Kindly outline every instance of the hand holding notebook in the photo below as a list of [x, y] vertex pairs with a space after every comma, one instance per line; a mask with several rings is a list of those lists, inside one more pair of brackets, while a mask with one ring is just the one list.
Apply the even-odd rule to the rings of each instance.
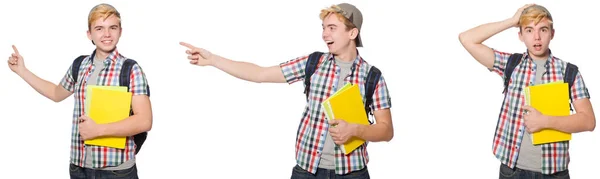
[[548, 121], [544, 116], [566, 116], [570, 115], [570, 105], [568, 84], [563, 82], [554, 82], [538, 85], [530, 86], [526, 87], [524, 92], [525, 94], [526, 105], [531, 107], [524, 109], [529, 109], [528, 113], [524, 115], [526, 121], [525, 126], [529, 125], [527, 128], [535, 129], [531, 136], [534, 145], [558, 142], [571, 140], [571, 134], [569, 133], [547, 128], [544, 123]]
[[344, 143], [349, 141], [355, 134], [356, 130], [355, 126], [352, 124], [347, 123], [344, 119], [335, 119], [333, 120], [329, 120], [329, 126], [330, 124], [329, 131], [331, 136], [335, 143], [339, 145], [344, 144]]
[[[343, 123], [335, 122], [336, 120], [342, 120], [346, 123], [350, 124], [369, 125], [371, 124], [369, 123], [360, 91], [359, 86], [347, 82], [347, 84], [320, 104], [328, 120], [334, 120], [334, 123], [341, 126], [330, 126], [329, 132], [339, 130], [338, 128], [344, 128]], [[357, 148], [366, 143], [366, 141], [358, 137], [351, 135], [349, 139], [344, 143], [339, 145], [339, 146], [344, 154], [349, 154]]]
[[[97, 124], [104, 124], [117, 122], [129, 117], [129, 115], [132, 97], [132, 93], [127, 91], [127, 87], [113, 86], [88, 86], [87, 92], [88, 92], [85, 103], [86, 105], [84, 109], [87, 116]], [[85, 140], [84, 144], [91, 145], [102, 146], [123, 149], [125, 148], [126, 137], [118, 137], [107, 136]]]
[[545, 128], [547, 128], [547, 123], [548, 121], [547, 116], [543, 115], [540, 111], [531, 106], [527, 106], [527, 105], [522, 108], [525, 110], [524, 119], [525, 126], [528, 132], [532, 133], [537, 132]]

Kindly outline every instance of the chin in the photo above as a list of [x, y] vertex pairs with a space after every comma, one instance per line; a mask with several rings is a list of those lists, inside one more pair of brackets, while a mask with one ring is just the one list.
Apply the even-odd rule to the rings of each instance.
[[115, 48], [115, 46], [112, 46], [108, 47], [98, 47], [99, 49], [105, 52], [110, 52], [114, 50]]

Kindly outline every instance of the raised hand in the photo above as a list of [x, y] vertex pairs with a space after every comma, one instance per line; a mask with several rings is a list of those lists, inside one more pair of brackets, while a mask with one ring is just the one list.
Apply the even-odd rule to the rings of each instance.
[[184, 42], [180, 42], [180, 45], [184, 46], [190, 49], [186, 50], [186, 54], [188, 54], [188, 58], [190, 61], [190, 63], [195, 65], [202, 66], [212, 65], [213, 60], [214, 62], [213, 55], [213, 54], [206, 50], [201, 48], [196, 47], [190, 44]]
[[521, 16], [524, 10], [529, 7], [534, 5], [536, 4], [527, 4], [523, 6], [517, 10], [517, 11], [512, 18], [513, 23], [514, 22], [513, 26], [516, 27], [520, 27], [519, 22]]
[[12, 45], [12, 47], [14, 51], [8, 59], [8, 65], [10, 69], [14, 72], [18, 74], [21, 74], [25, 69], [24, 61], [22, 56], [20, 54], [16, 46]]

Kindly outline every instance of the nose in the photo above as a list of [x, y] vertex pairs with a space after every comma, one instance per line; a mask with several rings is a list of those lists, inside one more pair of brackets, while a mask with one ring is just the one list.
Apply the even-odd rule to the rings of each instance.
[[322, 36], [323, 39], [325, 39], [329, 37], [330, 36], [330, 32], [327, 31], [327, 29], [323, 29]]
[[535, 33], [534, 31], [534, 40], [540, 40], [540, 33], [536, 31]]
[[102, 34], [104, 38], [105, 37], [110, 37], [111, 36], [110, 31], [109, 29], [104, 29]]

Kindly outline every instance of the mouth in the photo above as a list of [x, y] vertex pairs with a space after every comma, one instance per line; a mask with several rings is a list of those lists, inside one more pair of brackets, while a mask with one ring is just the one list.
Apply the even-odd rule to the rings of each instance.
[[535, 44], [533, 45], [534, 49], [539, 50], [537, 51], [541, 50], [542, 46], [541, 44]]
[[328, 47], [329, 47], [335, 42], [332, 41], [325, 41]]
[[110, 40], [102, 40], [101, 43], [106, 44], [107, 44], [107, 45], [112, 43], [114, 41]]

